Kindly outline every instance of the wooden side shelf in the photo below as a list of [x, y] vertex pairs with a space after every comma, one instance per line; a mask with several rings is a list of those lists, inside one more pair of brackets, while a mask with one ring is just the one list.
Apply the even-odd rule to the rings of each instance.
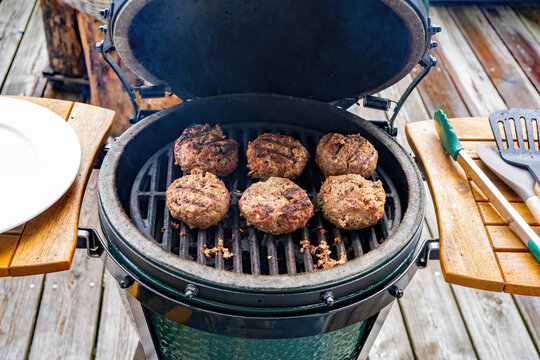
[[65, 194], [54, 204], [48, 209], [24, 225], [0, 235], [0, 276], [24, 276], [66, 270], [70, 268], [76, 246], [79, 214], [85, 187], [93, 167], [96, 156], [107, 138], [116, 114], [110, 110], [84, 104], [52, 99], [20, 97], [18, 98], [43, 106], [56, 113], [67, 121], [73, 128], [77, 134], [81, 145], [82, 155], [80, 169], [74, 182]]
[[[430, 187], [436, 208], [441, 246], [441, 266], [446, 282], [491, 291], [502, 291], [516, 294], [540, 296], [540, 264], [511, 230], [474, 182], [466, 176], [462, 168], [445, 153], [435, 129], [433, 120], [406, 124], [406, 134], [413, 150], [423, 165]], [[540, 234], [540, 227], [521, 199], [481, 162], [475, 150], [476, 143], [494, 143], [488, 118], [460, 118], [450, 120], [455, 131], [466, 150], [497, 187], [531, 226]]]

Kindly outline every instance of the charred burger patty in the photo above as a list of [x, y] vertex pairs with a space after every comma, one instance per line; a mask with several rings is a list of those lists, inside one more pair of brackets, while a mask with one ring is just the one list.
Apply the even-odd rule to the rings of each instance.
[[203, 125], [199, 124], [195, 124], [185, 129], [180, 137], [175, 141], [174, 152], [176, 164], [180, 166], [184, 172], [188, 173], [195, 169], [199, 169], [210, 172], [220, 177], [228, 175], [237, 167], [238, 157], [238, 144], [235, 140], [227, 139], [219, 125], [212, 127], [208, 124]]
[[348, 135], [344, 135], [336, 133], [329, 133], [322, 137], [317, 146], [316, 153], [316, 161], [322, 173], [326, 176], [332, 175], [353, 174], [359, 174], [366, 178], [372, 175], [377, 166], [378, 154], [373, 145], [359, 134]]
[[299, 176], [302, 172], [308, 160], [308, 152], [302, 144], [297, 140], [289, 136], [270, 133], [264, 133], [249, 143], [246, 154], [247, 158], [247, 166], [250, 170], [248, 175], [258, 179], [266, 179], [273, 176], [293, 179]]
[[184, 222], [191, 228], [200, 228], [204, 229], [216, 224], [224, 217], [228, 210], [230, 205], [230, 195], [224, 183], [214, 174], [197, 169], [194, 169], [192, 173], [175, 180], [169, 187], [166, 192], [166, 204], [174, 218]]
[[310, 200], [305, 191], [289, 179], [274, 177], [270, 177], [268, 180], [255, 183], [245, 190], [239, 201], [239, 206], [241, 214], [247, 221], [249, 226], [251, 225], [262, 231], [275, 235], [289, 233], [305, 226], [310, 217], [313, 216], [314, 209]]
[[346, 174], [348, 175], [329, 176], [322, 185], [317, 198], [317, 207], [321, 210], [324, 217], [338, 228], [350, 230], [356, 230], [368, 227], [374, 225], [381, 220], [384, 214], [385, 194], [381, 181], [374, 182], [364, 179], [361, 175], [355, 174]]

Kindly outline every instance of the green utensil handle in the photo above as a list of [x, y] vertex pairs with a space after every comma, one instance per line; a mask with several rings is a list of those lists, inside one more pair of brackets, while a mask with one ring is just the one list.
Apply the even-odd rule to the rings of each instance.
[[444, 149], [455, 161], [459, 152], [464, 149], [459, 141], [457, 136], [452, 127], [446, 115], [442, 110], [435, 111], [434, 117], [436, 130], [438, 134]]
[[532, 240], [529, 240], [527, 245], [532, 254], [534, 255], [536, 259], [540, 262], [540, 247], [537, 243]]

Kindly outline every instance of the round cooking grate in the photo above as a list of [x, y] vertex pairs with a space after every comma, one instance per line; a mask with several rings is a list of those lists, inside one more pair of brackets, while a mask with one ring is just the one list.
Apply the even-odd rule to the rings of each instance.
[[[399, 196], [393, 183], [383, 170], [378, 167], [371, 180], [381, 179], [386, 193], [385, 213], [383, 219], [375, 226], [358, 231], [346, 231], [338, 229], [328, 222], [317, 212], [306, 227], [291, 234], [276, 236], [264, 233], [246, 225], [245, 220], [239, 215], [238, 202], [243, 190], [250, 186], [253, 180], [247, 176], [245, 153], [249, 141], [266, 132], [286, 134], [300, 140], [309, 152], [310, 158], [305, 170], [295, 182], [307, 191], [310, 198], [314, 204], [320, 186], [324, 179], [314, 160], [316, 146], [323, 132], [292, 125], [276, 123], [237, 123], [222, 125], [223, 130], [229, 138], [236, 139], [240, 143], [238, 168], [230, 175], [223, 179], [231, 195], [231, 207], [226, 217], [217, 225], [205, 230], [199, 229], [192, 229], [172, 218], [165, 204], [165, 193], [168, 186], [177, 178], [183, 175], [180, 167], [174, 164], [173, 142], [169, 143], [148, 159], [137, 175], [131, 190], [130, 205], [130, 215], [132, 220], [145, 235], [157, 243], [165, 250], [184, 258], [209, 266], [239, 273], [273, 275], [312, 272], [318, 260], [308, 249], [308, 245], [318, 246], [324, 241], [330, 246], [330, 258], [337, 262], [344, 253], [348, 262], [378, 247], [398, 226], [401, 220], [402, 212]], [[204, 245], [209, 249], [216, 247], [219, 239], [223, 239], [224, 246], [236, 255], [225, 260], [222, 251], [208, 258], [201, 251]]]

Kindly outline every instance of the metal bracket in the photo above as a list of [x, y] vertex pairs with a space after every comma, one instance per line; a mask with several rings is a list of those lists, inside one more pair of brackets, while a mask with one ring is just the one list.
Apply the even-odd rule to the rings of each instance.
[[440, 247], [439, 238], [432, 238], [434, 239], [429, 239], [425, 241], [422, 248], [418, 258], [417, 263], [419, 268], [426, 268], [428, 260], [438, 260], [440, 255], [439, 251]]
[[96, 44], [96, 51], [101, 54], [106, 62], [113, 70], [119, 79], [132, 104], [134, 111], [133, 115], [130, 116], [130, 123], [134, 124], [141, 120], [147, 116], [157, 112], [157, 110], [143, 110], [139, 108], [139, 98], [151, 98], [164, 97], [168, 90], [164, 85], [146, 86], [131, 86], [124, 73], [116, 61], [111, 55], [112, 52], [116, 50], [111, 40], [110, 33], [113, 25], [112, 21], [114, 13], [114, 2], [111, 2], [110, 8], [100, 10], [100, 15], [106, 19], [107, 19], [107, 25], [100, 26], [99, 30], [107, 35], [104, 39]]
[[[396, 136], [398, 132], [394, 126], [395, 120], [406, 100], [423, 78], [428, 74], [432, 67], [436, 66], [437, 61], [435, 57], [430, 54], [430, 49], [437, 47], [437, 42], [430, 40], [430, 43], [419, 63], [422, 67], [422, 69], [415, 77], [403, 93], [397, 102], [385, 98], [368, 95], [360, 96], [356, 99], [355, 103], [358, 103], [363, 98], [363, 106], [366, 107], [384, 111], [390, 110], [389, 109], [391, 102], [395, 102], [396, 104], [391, 117], [385, 130], [392, 136]], [[427, 36], [429, 40], [432, 35], [442, 31], [442, 27], [433, 25], [430, 18], [428, 18], [428, 31]], [[339, 102], [340, 105], [349, 104], [348, 108], [354, 104], [350, 102], [350, 99], [345, 99]]]
[[77, 249], [87, 249], [87, 253], [89, 257], [99, 258], [103, 254], [104, 250], [100, 236], [95, 229], [89, 228], [79, 227], [77, 234]]

